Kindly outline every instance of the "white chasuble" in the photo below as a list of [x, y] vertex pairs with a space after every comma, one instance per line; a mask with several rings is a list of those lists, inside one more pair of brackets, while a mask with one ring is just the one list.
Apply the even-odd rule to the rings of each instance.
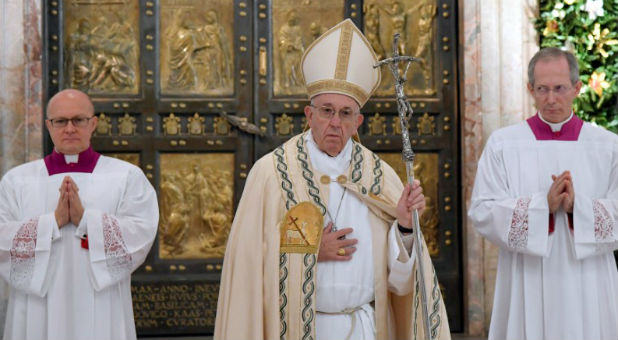
[[[496, 131], [490, 138], [480, 160], [469, 215], [480, 233], [500, 248], [493, 310], [489, 339], [618, 339], [618, 274], [613, 252], [618, 246], [618, 139], [614, 134], [586, 123], [580, 124], [572, 138], [561, 139], [560, 132], [552, 132], [535, 116], [531, 120]], [[572, 217], [561, 209], [554, 214], [551, 227], [547, 197], [553, 175], [557, 176], [568, 170], [572, 175], [575, 199]], [[538, 129], [547, 129], [547, 138], [538, 139]], [[578, 118], [574, 117], [566, 126], [567, 130], [576, 125]]]
[[[13, 169], [6, 174], [0, 183], [0, 275], [11, 285], [4, 339], [132, 339], [136, 338], [130, 288], [130, 274], [145, 260], [156, 234], [158, 219], [158, 209], [155, 191], [139, 168], [117, 159], [101, 156], [92, 172], [66, 172], [49, 175], [43, 160], [34, 161]], [[59, 189], [65, 176], [71, 176], [79, 189], [79, 196], [85, 210], [79, 226], [70, 223], [59, 229], [54, 216], [59, 196]]]
[[[409, 256], [410, 244], [406, 247], [395, 225], [395, 206], [404, 187], [394, 170], [359, 143], [349, 142], [339, 156], [332, 158], [318, 151], [309, 132], [294, 137], [258, 161], [251, 170], [229, 236], [223, 267], [214, 339], [344, 339], [352, 330], [351, 339], [410, 339], [422, 337], [420, 312], [415, 306], [418, 299], [415, 289], [415, 263], [419, 260]], [[317, 254], [287, 253], [280, 250], [280, 224], [287, 211], [304, 202], [315, 204], [324, 216], [324, 227], [330, 221], [329, 214], [340, 229], [349, 227], [355, 230], [346, 237], [358, 239], [357, 250], [349, 262], [317, 262]], [[434, 308], [431, 321], [434, 338], [450, 339], [446, 314], [434, 270], [425, 245], [423, 245], [426, 285], [436, 292], [429, 305]], [[346, 181], [333, 182], [340, 175], [345, 175]], [[331, 182], [321, 182], [322, 176], [330, 176]]]

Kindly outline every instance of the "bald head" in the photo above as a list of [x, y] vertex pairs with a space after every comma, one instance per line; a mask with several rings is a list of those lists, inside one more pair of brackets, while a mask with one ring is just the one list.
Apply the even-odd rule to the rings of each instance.
[[70, 155], [77, 154], [87, 149], [90, 144], [90, 139], [97, 123], [97, 119], [94, 115], [94, 107], [88, 95], [80, 91], [72, 89], [66, 89], [53, 96], [48, 103], [46, 112], [47, 116], [46, 125], [57, 152]]
[[94, 115], [94, 106], [88, 95], [76, 89], [65, 89], [54, 95], [48, 102], [46, 112], [47, 118], [53, 118], [57, 115], [62, 113], [67, 106], [77, 107], [81, 108], [83, 114], [90, 116]]

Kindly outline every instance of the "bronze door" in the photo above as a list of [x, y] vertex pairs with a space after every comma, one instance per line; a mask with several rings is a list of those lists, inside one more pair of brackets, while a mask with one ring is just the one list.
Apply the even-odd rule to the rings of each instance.
[[[92, 96], [99, 121], [92, 143], [95, 150], [110, 156], [121, 158], [140, 166], [158, 192], [160, 209], [159, 233], [147, 260], [133, 275], [132, 285], [135, 319], [139, 335], [202, 334], [213, 330], [220, 273], [229, 227], [248, 172], [255, 160], [301, 130], [305, 124], [302, 108], [307, 104], [298, 67], [300, 56], [313, 39], [344, 18], [352, 18], [364, 31], [381, 57], [390, 51], [393, 30], [404, 32], [400, 51], [426, 59], [410, 71], [408, 93], [415, 114], [412, 120], [412, 140], [417, 155], [416, 177], [422, 180], [429, 202], [421, 222], [444, 293], [452, 331], [463, 331], [460, 239], [458, 125], [457, 115], [456, 8], [455, 0], [393, 1], [270, 0], [162, 0], [154, 1], [106, 0], [61, 0], [44, 2], [44, 95], [46, 100], [61, 89], [72, 87], [84, 90]], [[362, 141], [402, 174], [400, 133], [390, 76], [386, 73], [376, 96], [364, 107], [365, 120], [359, 132]], [[51, 151], [51, 141], [46, 137], [46, 150]]]
[[[426, 241], [439, 279], [448, 313], [450, 327], [453, 332], [463, 332], [463, 300], [460, 237], [461, 223], [458, 137], [456, 1], [382, 1], [281, 0], [261, 3], [257, 5], [256, 33], [255, 90], [256, 94], [255, 121], [266, 134], [264, 138], [256, 139], [256, 158], [265, 154], [290, 137], [303, 131], [305, 124], [303, 109], [308, 102], [302, 87], [297, 84], [299, 76], [294, 68], [306, 47], [324, 31], [345, 18], [351, 18], [363, 31], [380, 58], [391, 55], [393, 31], [399, 31], [401, 36], [398, 46], [400, 53], [423, 58], [423, 62], [412, 66], [408, 74], [407, 95], [415, 112], [410, 124], [412, 144], [417, 155], [415, 163], [415, 178], [420, 179], [427, 197], [427, 207], [420, 219]], [[394, 94], [393, 77], [387, 69], [382, 69], [382, 84], [363, 109], [365, 118], [359, 132], [362, 143], [377, 153], [395, 169], [405, 182], [405, 168], [401, 156], [401, 133]]]

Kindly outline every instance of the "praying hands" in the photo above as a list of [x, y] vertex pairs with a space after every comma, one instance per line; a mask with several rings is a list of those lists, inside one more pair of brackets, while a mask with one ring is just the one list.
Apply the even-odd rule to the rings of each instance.
[[79, 189], [71, 177], [65, 176], [59, 189], [60, 195], [55, 212], [55, 217], [59, 228], [61, 228], [70, 222], [77, 226], [79, 225], [84, 212], [84, 210], [78, 193]]
[[549, 190], [547, 197], [550, 213], [554, 213], [561, 208], [568, 213], [573, 213], [574, 197], [574, 191], [570, 171], [565, 171], [558, 176], [552, 175], [553, 182]]

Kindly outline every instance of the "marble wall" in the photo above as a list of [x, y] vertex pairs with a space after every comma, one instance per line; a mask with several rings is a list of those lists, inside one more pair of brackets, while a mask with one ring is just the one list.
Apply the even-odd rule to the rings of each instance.
[[0, 90], [0, 134], [0, 174], [4, 174], [9, 169], [19, 164], [42, 157], [42, 104], [41, 51], [42, 47], [41, 36], [41, 1], [35, 0], [1, 0], [0, 5]]
[[[520, 121], [534, 114], [532, 100], [526, 91], [528, 61], [538, 49], [537, 37], [532, 21], [538, 12], [536, 0], [494, 0], [490, 1], [474, 0], [460, 0], [460, 43], [462, 74], [461, 85], [462, 101], [461, 105], [462, 167], [462, 196], [464, 200], [464, 212], [469, 205], [478, 160], [485, 142], [494, 130]], [[465, 280], [464, 284], [466, 316], [466, 333], [473, 336], [481, 336], [487, 333], [492, 308], [498, 249], [478, 235], [469, 219], [464, 218], [464, 256]]]
[[[41, 32], [41, 1], [35, 0], [0, 0], [0, 7], [0, 176], [14, 166], [42, 157], [42, 102], [41, 51], [42, 47]], [[0, 334], [3, 330], [8, 296], [8, 288], [5, 282], [0, 280]]]
[[[525, 91], [527, 61], [538, 48], [536, 35], [531, 22], [537, 10], [537, 0], [459, 0], [460, 24], [461, 88], [462, 184], [465, 211], [468, 206], [477, 164], [485, 141], [493, 130], [519, 121], [534, 113], [530, 98]], [[0, 175], [16, 165], [42, 157], [42, 125], [41, 24], [41, 0], [0, 0], [0, 93]], [[477, 234], [471, 223], [464, 218], [463, 233], [464, 237], [465, 295], [466, 333], [472, 336], [483, 336], [487, 332], [491, 309], [494, 285], [497, 250]], [[1, 286], [0, 291], [0, 330], [4, 325], [5, 305], [7, 294], [6, 286]]]

